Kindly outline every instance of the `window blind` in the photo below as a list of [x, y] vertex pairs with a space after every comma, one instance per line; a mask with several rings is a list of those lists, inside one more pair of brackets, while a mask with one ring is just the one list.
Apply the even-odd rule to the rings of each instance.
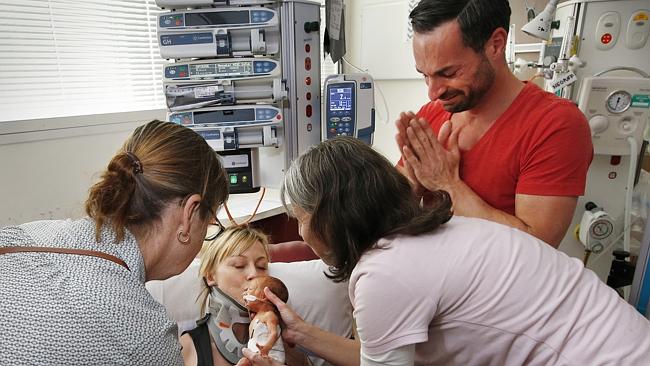
[[[157, 16], [162, 10], [157, 7], [154, 0], [0, 0], [0, 118], [0, 122], [161, 109], [166, 108], [162, 85], [162, 66], [166, 61], [159, 56], [156, 32]], [[328, 56], [321, 60], [322, 83], [328, 75], [337, 73], [337, 67]], [[325, 21], [325, 1], [321, 0], [321, 42], [324, 33]]]
[[153, 0], [0, 0], [0, 89], [0, 122], [42, 118], [59, 117], [159, 109], [165, 108], [162, 86], [162, 65], [165, 61], [159, 57], [156, 35], [157, 15], [160, 11]]

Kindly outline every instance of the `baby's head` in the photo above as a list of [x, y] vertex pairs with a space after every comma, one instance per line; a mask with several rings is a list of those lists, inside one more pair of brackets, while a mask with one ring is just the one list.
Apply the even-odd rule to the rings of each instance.
[[244, 302], [247, 307], [252, 310], [262, 304], [270, 304], [263, 291], [266, 286], [281, 300], [286, 303], [288, 299], [288, 290], [284, 283], [277, 278], [270, 276], [260, 276], [250, 281], [249, 286], [244, 295]]

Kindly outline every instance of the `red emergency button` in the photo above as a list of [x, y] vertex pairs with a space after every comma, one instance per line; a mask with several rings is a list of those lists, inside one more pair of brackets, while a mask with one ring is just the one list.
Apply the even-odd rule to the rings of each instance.
[[605, 33], [601, 38], [601, 43], [605, 44], [609, 44], [612, 40], [613, 38], [611, 34], [609, 33]]
[[307, 105], [306, 108], [306, 115], [308, 118], [312, 116], [312, 107], [311, 105]]

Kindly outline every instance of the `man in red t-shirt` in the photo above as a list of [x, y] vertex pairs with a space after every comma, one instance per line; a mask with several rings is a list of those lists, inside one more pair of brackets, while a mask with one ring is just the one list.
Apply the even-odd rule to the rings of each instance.
[[559, 245], [572, 219], [578, 196], [584, 194], [586, 176], [593, 154], [589, 127], [585, 117], [572, 102], [543, 91], [532, 83], [523, 83], [513, 76], [504, 59], [510, 13], [508, 0], [473, 0], [484, 3], [487, 14], [473, 14], [467, 5], [451, 6], [448, 0], [422, 0], [410, 16], [414, 31], [413, 49], [417, 70], [424, 75], [431, 102], [421, 108], [417, 115], [410, 112], [402, 113], [396, 123], [398, 130], [396, 139], [403, 157], [397, 166], [411, 181], [417, 193], [426, 197], [426, 192], [441, 189], [451, 193], [455, 214], [482, 218], [518, 228], [540, 238], [555, 247]]

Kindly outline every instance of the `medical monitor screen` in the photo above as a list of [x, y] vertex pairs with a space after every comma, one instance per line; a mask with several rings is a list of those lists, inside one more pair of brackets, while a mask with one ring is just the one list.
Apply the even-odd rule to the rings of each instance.
[[352, 87], [335, 87], [330, 89], [329, 94], [329, 111], [352, 111], [352, 92], [353, 94]]
[[221, 11], [218, 12], [185, 13], [185, 25], [188, 26], [217, 25], [240, 24], [245, 24], [249, 23], [249, 11]]

